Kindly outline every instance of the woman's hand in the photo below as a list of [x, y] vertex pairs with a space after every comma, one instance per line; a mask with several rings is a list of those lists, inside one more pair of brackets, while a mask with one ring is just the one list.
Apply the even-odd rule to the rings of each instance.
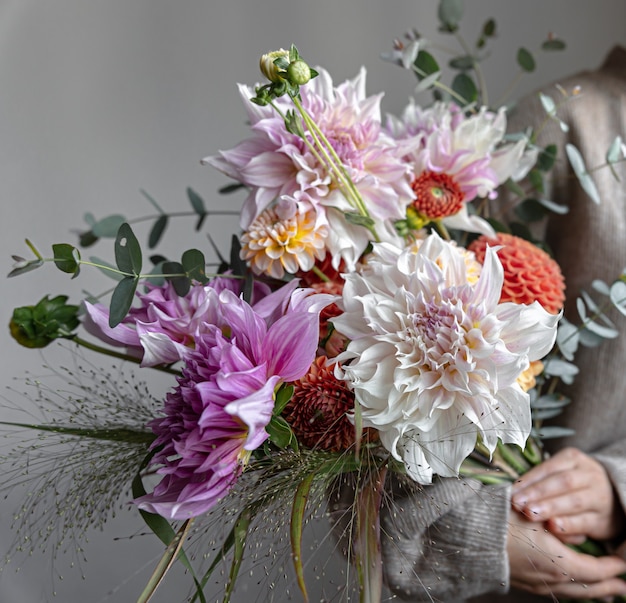
[[626, 594], [626, 582], [616, 576], [626, 572], [626, 560], [613, 556], [595, 557], [576, 552], [558, 539], [541, 524], [530, 521], [523, 515], [513, 510], [510, 519], [507, 547], [511, 575], [510, 580], [511, 586], [539, 595], [583, 599], [608, 598]]
[[563, 542], [571, 544], [580, 544], [589, 537], [600, 540], [609, 540], [617, 537], [623, 532], [626, 525], [626, 518], [604, 467], [593, 458], [574, 448], [566, 448], [528, 472], [513, 486], [512, 502], [513, 508], [523, 514], [530, 522], [541, 523]]

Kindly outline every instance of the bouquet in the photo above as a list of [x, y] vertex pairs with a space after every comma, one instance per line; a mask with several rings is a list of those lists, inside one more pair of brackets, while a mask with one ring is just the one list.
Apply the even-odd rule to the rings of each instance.
[[[144, 251], [126, 216], [91, 218], [79, 244], [56, 243], [48, 259], [29, 241], [33, 259], [14, 256], [13, 277], [51, 263], [74, 278], [89, 264], [117, 279], [108, 302], [89, 296], [74, 305], [66, 295], [46, 296], [34, 305], [14, 310], [10, 330], [18, 342], [37, 349], [61, 339], [168, 375], [173, 385], [164, 400], [154, 401], [139, 386], [75, 383], [84, 397], [56, 401], [37, 385], [51, 421], [13, 423], [53, 437], [55, 445], [68, 445], [67, 462], [43, 481], [42, 491], [56, 491], [69, 466], [105, 488], [71, 487], [53, 503], [78, 514], [60, 522], [60, 533], [73, 531], [74, 524], [105, 520], [116, 497], [130, 498], [148, 527], [164, 542], [165, 552], [138, 601], [148, 601], [174, 563], [180, 562], [192, 578], [191, 601], [206, 601], [205, 588], [215, 570], [228, 560], [222, 600], [229, 601], [247, 554], [267, 546], [269, 573], [283, 571], [257, 526], [271, 524], [270, 540], [287, 538], [295, 580], [304, 600], [308, 600], [303, 532], [310, 519], [324, 516], [328, 499], [350, 492], [343, 520], [332, 528], [348, 555], [361, 601], [380, 601], [383, 587], [380, 511], [395, 482], [420, 491], [436, 477], [473, 476], [487, 483], [513, 479], [542, 459], [541, 438], [563, 433], [540, 424], [568, 402], [557, 393], [559, 379], [572, 380], [576, 346], [617, 334], [591, 297], [581, 298], [581, 326], [562, 318], [565, 284], [558, 266], [529, 223], [566, 210], [540, 195], [556, 159], [554, 146], [538, 148], [534, 130], [509, 135], [505, 107], [488, 108], [480, 68], [480, 52], [495, 34], [495, 22], [487, 20], [475, 50], [452, 60], [458, 73], [450, 85], [444, 84], [437, 60], [422, 37], [410, 33], [386, 58], [417, 75], [416, 93], [433, 93], [432, 103], [411, 102], [400, 116], [381, 117], [380, 96], [367, 96], [364, 69], [354, 79], [335, 85], [328, 70], [310, 67], [294, 46], [265, 54], [259, 64], [266, 82], [254, 88], [241, 85], [239, 91], [251, 127], [249, 139], [202, 160], [235, 181], [222, 192], [247, 191], [229, 254], [216, 249], [221, 265], [209, 272], [203, 249], [187, 249], [177, 260], [154, 254], [147, 270]], [[84, 260], [80, 249], [108, 236], [114, 239], [114, 261]], [[580, 153], [571, 145], [566, 152], [583, 187], [593, 199], [598, 194]], [[169, 215], [150, 197], [158, 212], [148, 235], [148, 248], [156, 248], [167, 230]], [[443, 1], [439, 12], [443, 31], [456, 35], [459, 23], [458, 2]], [[596, 287], [624, 314], [624, 281], [618, 276], [614, 284]], [[201, 196], [189, 188], [188, 197], [199, 231], [210, 212]], [[107, 459], [102, 471], [90, 474], [79, 458], [92, 454]], [[619, 137], [607, 153], [608, 166], [623, 160], [626, 151]], [[22, 466], [10, 454], [7, 471], [15, 483], [21, 482]], [[521, 71], [532, 71], [534, 56], [523, 48], [517, 57]], [[547, 120], [558, 120], [558, 103], [542, 96]], [[25, 508], [31, 516], [48, 498], [44, 493]], [[564, 42], [551, 37], [543, 49], [559, 50]], [[563, 104], [574, 99], [564, 90]]]

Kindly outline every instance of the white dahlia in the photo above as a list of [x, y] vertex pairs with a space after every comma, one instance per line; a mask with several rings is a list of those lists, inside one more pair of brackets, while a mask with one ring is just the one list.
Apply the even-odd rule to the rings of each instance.
[[405, 465], [408, 474], [419, 483], [430, 483], [433, 474], [456, 477], [462, 462], [474, 449], [478, 434], [491, 452], [499, 440], [523, 446], [530, 432], [531, 423], [529, 396], [516, 381], [531, 362], [546, 355], [554, 343], [559, 316], [550, 315], [537, 303], [526, 305], [499, 302], [503, 281], [503, 269], [495, 253], [490, 248], [477, 281], [465, 250], [432, 234], [417, 248], [401, 250], [387, 244], [378, 245], [363, 272], [346, 274], [343, 295], [344, 314], [332, 320], [336, 329], [349, 338], [348, 349], [338, 357], [337, 375], [348, 382], [361, 406], [364, 426], [378, 429], [382, 445]]

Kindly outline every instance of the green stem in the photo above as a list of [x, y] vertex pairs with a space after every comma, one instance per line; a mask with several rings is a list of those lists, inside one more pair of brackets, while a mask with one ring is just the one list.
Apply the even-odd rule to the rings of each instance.
[[[473, 69], [476, 74], [478, 81], [480, 90], [481, 102], [482, 105], [488, 106], [488, 90], [483, 72], [478, 61], [474, 59], [473, 64]], [[458, 32], [454, 35], [467, 56], [473, 56], [469, 47], [463, 37]]]
[[[122, 360], [139, 364], [141, 359], [131, 355], [115, 351], [92, 343], [77, 336], [75, 336], [70, 339], [77, 344], [89, 350]], [[167, 366], [155, 366], [150, 368], [174, 375], [180, 375], [180, 372]]]

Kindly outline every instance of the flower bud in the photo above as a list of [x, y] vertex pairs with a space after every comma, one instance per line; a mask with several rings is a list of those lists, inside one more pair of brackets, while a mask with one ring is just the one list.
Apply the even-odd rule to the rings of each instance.
[[274, 83], [280, 83], [283, 79], [280, 74], [281, 70], [275, 63], [276, 59], [283, 58], [287, 63], [289, 60], [289, 50], [280, 49], [280, 50], [271, 52], [263, 55], [260, 60], [260, 69], [263, 75], [270, 81]]
[[297, 85], [303, 85], [309, 82], [311, 78], [311, 70], [307, 63], [300, 59], [291, 62], [287, 69], [287, 78], [290, 83]]

